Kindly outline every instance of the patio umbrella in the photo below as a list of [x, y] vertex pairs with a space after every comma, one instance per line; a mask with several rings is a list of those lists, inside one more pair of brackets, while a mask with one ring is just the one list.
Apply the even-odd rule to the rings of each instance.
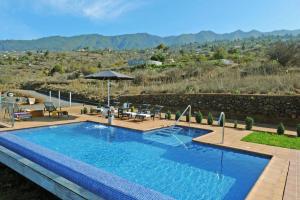
[[110, 81], [113, 80], [132, 80], [135, 78], [126, 75], [124, 74], [119, 73], [112, 71], [104, 71], [100, 72], [85, 76], [86, 79], [106, 80], [109, 82], [107, 82], [108, 92], [108, 106], [110, 106]]

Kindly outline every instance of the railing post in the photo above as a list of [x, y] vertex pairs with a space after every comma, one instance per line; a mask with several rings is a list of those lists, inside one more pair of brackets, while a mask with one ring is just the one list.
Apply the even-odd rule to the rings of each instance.
[[70, 91], [69, 93], [69, 107], [73, 106], [72, 105], [72, 95]]
[[14, 117], [14, 103], [12, 103], [12, 113], [10, 113], [10, 114], [12, 118], [11, 121], [12, 119], [12, 127], [14, 127], [15, 120]]
[[223, 122], [222, 127], [222, 131], [221, 144], [225, 143], [224, 142], [224, 138], [225, 130], [224, 131], [225, 127], [225, 113], [223, 112], [221, 112], [219, 119], [219, 124], [220, 124], [222, 119]]
[[190, 107], [189, 112], [189, 128], [191, 124], [192, 113], [191, 115], [191, 106], [188, 107]]
[[58, 100], [59, 108], [61, 108], [61, 103], [60, 90], [58, 92]]

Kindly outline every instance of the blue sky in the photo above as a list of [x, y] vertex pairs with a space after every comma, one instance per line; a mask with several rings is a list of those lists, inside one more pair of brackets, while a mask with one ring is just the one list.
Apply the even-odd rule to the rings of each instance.
[[238, 29], [246, 31], [254, 29], [262, 31], [269, 31], [281, 29], [300, 29], [300, 0], [0, 0], [0, 39], [30, 39], [54, 35], [70, 36], [72, 35], [96, 33], [106, 35], [115, 35], [129, 33], [145, 32], [162, 36], [173, 35], [177, 35], [183, 33], [195, 33], [204, 30], [210, 30], [220, 33], [232, 32]]

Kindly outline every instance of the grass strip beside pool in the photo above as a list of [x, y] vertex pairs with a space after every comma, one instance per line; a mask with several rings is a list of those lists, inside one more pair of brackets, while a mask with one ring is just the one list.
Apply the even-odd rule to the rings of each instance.
[[252, 133], [242, 139], [242, 141], [250, 142], [275, 146], [292, 149], [296, 149], [300, 150], [300, 137], [294, 137], [283, 135], [278, 135], [273, 133], [265, 132], [252, 132]]

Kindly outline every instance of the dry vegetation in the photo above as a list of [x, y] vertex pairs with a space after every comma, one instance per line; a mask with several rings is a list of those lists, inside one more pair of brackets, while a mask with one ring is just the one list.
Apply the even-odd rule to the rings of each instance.
[[[107, 69], [113, 69], [135, 76], [134, 82], [114, 82], [112, 89], [114, 95], [131, 94], [176, 93], [225, 93], [242, 94], [246, 93], [265, 94], [285, 94], [289, 95], [300, 94], [300, 56], [299, 37], [291, 38], [284, 42], [278, 42], [285, 38], [269, 38], [249, 39], [238, 41], [227, 41], [202, 44], [191, 44], [179, 47], [166, 47], [162, 44], [156, 48], [143, 50], [131, 50], [121, 51], [103, 50], [83, 52], [42, 52], [4, 53], [0, 54], [0, 86], [2, 91], [14, 88], [28, 86], [32, 88], [41, 87], [46, 89], [71, 91], [90, 96], [105, 96], [106, 84], [99, 81], [91, 81], [83, 79], [84, 75]], [[132, 67], [126, 63], [131, 59], [150, 59], [164, 61], [162, 66], [141, 65]], [[233, 63], [226, 63], [227, 59]], [[35, 86], [35, 82], [42, 83]]]

